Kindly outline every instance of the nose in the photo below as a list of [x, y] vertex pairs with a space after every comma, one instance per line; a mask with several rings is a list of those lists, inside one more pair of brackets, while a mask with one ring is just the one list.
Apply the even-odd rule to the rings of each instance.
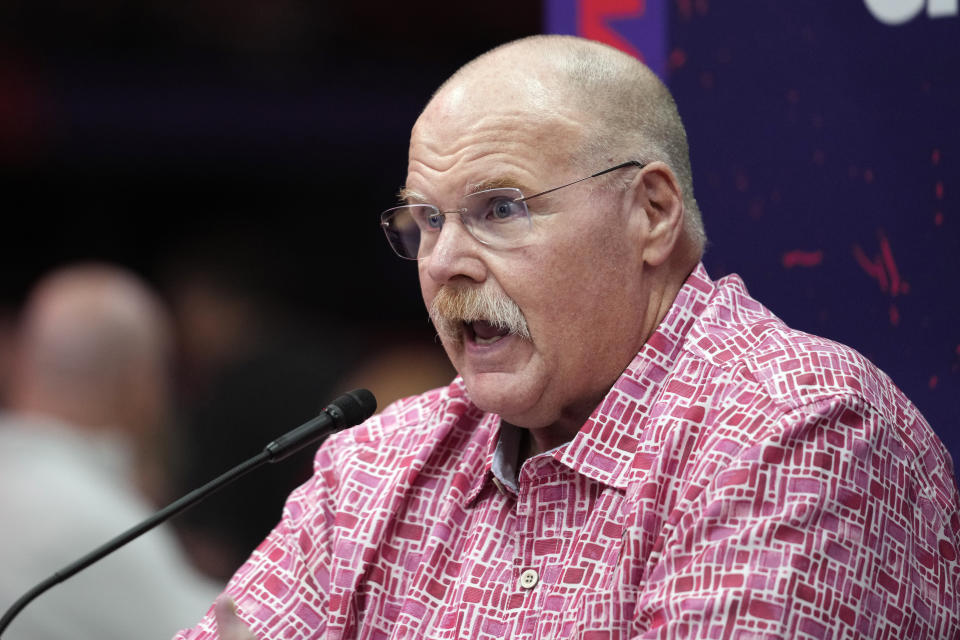
[[468, 230], [457, 211], [446, 215], [443, 225], [429, 255], [421, 260], [422, 269], [434, 281], [442, 284], [461, 278], [467, 278], [482, 283], [486, 273], [486, 266], [481, 257], [482, 245]]

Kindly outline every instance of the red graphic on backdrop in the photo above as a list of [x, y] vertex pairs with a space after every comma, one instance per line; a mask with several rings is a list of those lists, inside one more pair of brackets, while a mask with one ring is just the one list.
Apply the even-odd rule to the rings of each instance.
[[677, 48], [672, 51], [671, 52], [668, 59], [668, 65], [670, 70], [673, 71], [681, 68], [685, 65], [687, 60], [685, 50]]
[[702, 16], [707, 14], [709, 10], [709, 4], [708, 0], [681, 0], [676, 0], [677, 11], [680, 18], [685, 21], [691, 19], [695, 8], [698, 14]]
[[[854, 245], [852, 251], [855, 259], [864, 272], [877, 282], [882, 292], [888, 295], [892, 298], [909, 292], [909, 285], [901, 276], [895, 260], [891, 246], [884, 232], [882, 230], [877, 232], [881, 252], [872, 258], [868, 257], [859, 245]], [[895, 304], [891, 303], [889, 311], [890, 322], [895, 326], [899, 324], [900, 314]]]
[[880, 254], [871, 259], [865, 253], [858, 244], [853, 246], [853, 256], [862, 269], [872, 278], [876, 281], [884, 293], [888, 293], [893, 297], [910, 292], [908, 283], [901, 278], [890, 244], [883, 231], [878, 231]]
[[608, 22], [612, 19], [640, 18], [646, 11], [646, 0], [582, 0], [578, 5], [578, 33], [587, 38], [608, 44], [643, 61], [644, 57], [636, 47], [609, 26]]
[[785, 268], [802, 267], [810, 267], [819, 266], [823, 260], [823, 250], [812, 251], [800, 250], [799, 249], [785, 252], [782, 257], [782, 263]]
[[[939, 148], [933, 148], [931, 155], [931, 162], [932, 166], [937, 167], [940, 163], [941, 157], [941, 153]], [[935, 185], [935, 196], [938, 201], [942, 201], [944, 196], [944, 187], [942, 181], [938, 181]], [[938, 208], [935, 210], [934, 217], [934, 226], [942, 226], [944, 219], [943, 211]]]

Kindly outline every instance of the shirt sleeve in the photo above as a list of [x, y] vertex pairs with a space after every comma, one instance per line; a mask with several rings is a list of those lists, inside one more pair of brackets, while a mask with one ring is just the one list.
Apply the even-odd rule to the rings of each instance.
[[[326, 448], [321, 448], [318, 454], [314, 474], [310, 480], [292, 492], [285, 505], [280, 522], [231, 578], [225, 590], [237, 603], [237, 614], [260, 639], [319, 637], [325, 628], [331, 556], [330, 549], [330, 533], [334, 519], [334, 512], [330, 502], [331, 489], [337, 481], [333, 462]], [[217, 636], [212, 605], [203, 619], [194, 629], [181, 631], [173, 640], [216, 640]]]
[[958, 523], [956, 485], [948, 455], [934, 438], [912, 437], [930, 431], [915, 424], [897, 424], [858, 397], [841, 397], [820, 401], [790, 412], [753, 444], [739, 451], [722, 470], [702, 474], [703, 484], [692, 484], [668, 519], [659, 547], [651, 556], [637, 597], [631, 636], [646, 638], [960, 638], [957, 596], [960, 577], [957, 560]]

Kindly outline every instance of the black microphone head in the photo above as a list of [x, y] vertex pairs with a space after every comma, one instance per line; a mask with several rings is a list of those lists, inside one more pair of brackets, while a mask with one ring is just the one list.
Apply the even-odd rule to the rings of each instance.
[[343, 426], [350, 426], [357, 425], [373, 415], [377, 407], [377, 402], [373, 394], [369, 390], [360, 388], [346, 393], [340, 396], [331, 403], [331, 406], [335, 407], [341, 411], [343, 415]]

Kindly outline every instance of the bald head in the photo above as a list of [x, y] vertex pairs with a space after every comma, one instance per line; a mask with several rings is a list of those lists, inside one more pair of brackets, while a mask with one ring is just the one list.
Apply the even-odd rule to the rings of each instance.
[[705, 233], [694, 194], [686, 133], [673, 98], [666, 87], [650, 69], [636, 59], [610, 46], [573, 36], [538, 35], [511, 42], [491, 50], [463, 66], [438, 89], [424, 114], [443, 108], [469, 108], [471, 93], [501, 91], [505, 100], [515, 101], [519, 109], [536, 110], [543, 122], [567, 125], [543, 136], [544, 150], [565, 155], [565, 161], [586, 174], [626, 160], [661, 161], [667, 164], [676, 176], [682, 192], [685, 211], [684, 228], [698, 259], [705, 243]]
[[152, 428], [160, 413], [166, 391], [166, 365], [170, 336], [164, 309], [150, 289], [131, 273], [111, 266], [95, 264], [84, 264], [64, 268], [48, 275], [36, 285], [25, 306], [16, 339], [17, 356], [11, 383], [10, 409], [53, 416], [82, 427], [120, 429], [136, 431]]

